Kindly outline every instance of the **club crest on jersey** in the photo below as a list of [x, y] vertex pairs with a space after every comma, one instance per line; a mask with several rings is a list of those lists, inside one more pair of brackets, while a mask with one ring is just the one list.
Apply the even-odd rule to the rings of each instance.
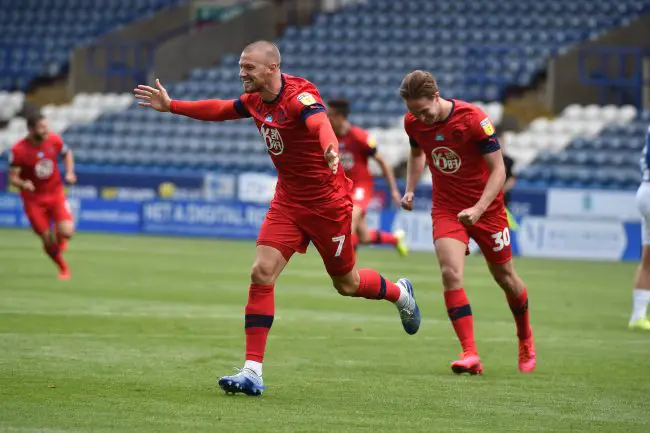
[[452, 174], [459, 170], [461, 163], [461, 159], [457, 153], [447, 147], [436, 147], [431, 153], [432, 161], [434, 166], [440, 171], [445, 174]]
[[35, 168], [35, 172], [36, 176], [40, 179], [45, 179], [49, 178], [52, 174], [54, 170], [54, 164], [52, 160], [46, 159], [41, 159], [36, 163]]
[[273, 118], [271, 114], [267, 114], [265, 118], [265, 121], [270, 123], [271, 122], [273, 121]]
[[485, 117], [480, 123], [480, 124], [484, 131], [486, 135], [490, 136], [494, 134], [495, 132], [494, 128], [492, 124], [489, 119], [489, 118]]
[[284, 150], [284, 146], [283, 141], [279, 132], [276, 128], [267, 127], [265, 124], [260, 127], [260, 133], [265, 142], [268, 152], [272, 154], [277, 156], [282, 154]]
[[39, 158], [43, 158], [44, 157], [44, 153], [41, 151], [40, 150], [37, 154], [38, 159]]
[[435, 140], [438, 141], [444, 141], [444, 135], [439, 133], [437, 135], [436, 133]]
[[297, 96], [298, 101], [302, 103], [302, 104], [306, 106], [310, 106], [316, 104], [316, 100], [313, 95], [307, 92], [304, 92]]

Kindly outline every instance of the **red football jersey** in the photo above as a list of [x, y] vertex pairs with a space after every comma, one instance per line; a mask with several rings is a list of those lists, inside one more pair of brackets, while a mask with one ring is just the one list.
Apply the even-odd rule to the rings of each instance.
[[16, 167], [20, 167], [20, 176], [22, 180], [31, 180], [35, 187], [35, 192], [20, 191], [23, 199], [28, 199], [63, 194], [64, 190], [64, 186], [61, 177], [58, 161], [58, 156], [66, 153], [67, 149], [61, 137], [51, 132], [46, 139], [39, 145], [34, 145], [25, 138], [16, 143], [12, 148], [10, 155], [10, 165]]
[[337, 136], [339, 143], [340, 158], [347, 177], [352, 180], [354, 186], [373, 186], [373, 178], [368, 165], [369, 158], [373, 156], [377, 151], [375, 138], [365, 130], [359, 127], [352, 125], [348, 132], [343, 136]]
[[[433, 180], [433, 213], [450, 212], [454, 214], [475, 205], [480, 198], [487, 183], [490, 173], [489, 168], [484, 159], [485, 154], [497, 151], [500, 147], [495, 135], [495, 130], [487, 115], [478, 107], [465, 101], [451, 100], [453, 104], [450, 115], [443, 121], [429, 125], [420, 121], [410, 113], [405, 116], [404, 125], [412, 146], [421, 148], [424, 152]], [[485, 212], [503, 212], [504, 206], [503, 195], [501, 191]]]
[[278, 182], [276, 188], [276, 197], [283, 201], [312, 204], [334, 200], [348, 195], [351, 186], [342, 169], [338, 170], [337, 175], [333, 174], [327, 163], [317, 134], [310, 132], [305, 123], [305, 119], [312, 115], [326, 110], [317, 88], [308, 80], [282, 73], [282, 86], [277, 97], [271, 102], [264, 102], [259, 93], [242, 95], [235, 103], [235, 109], [244, 117], [253, 117], [278, 173]]

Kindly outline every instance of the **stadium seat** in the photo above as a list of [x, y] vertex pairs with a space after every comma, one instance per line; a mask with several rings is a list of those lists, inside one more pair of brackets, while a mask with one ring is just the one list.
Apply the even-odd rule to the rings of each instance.
[[[640, 181], [639, 159], [648, 125], [645, 112], [637, 113], [635, 108], [630, 106], [617, 107], [613, 106], [600, 107], [595, 105], [585, 107], [570, 105], [563, 111], [561, 119], [547, 123], [541, 120], [532, 122], [529, 129], [535, 129], [539, 135], [542, 130], [553, 124], [567, 125], [567, 127], [555, 126], [559, 129], [567, 129], [574, 135], [567, 146], [539, 153], [531, 165], [524, 168], [520, 175], [524, 180], [531, 181], [539, 174], [541, 167], [547, 167], [550, 163], [554, 168], [553, 176], [541, 186], [561, 185], [571, 187], [575, 186], [593, 188], [622, 189], [635, 189]], [[512, 137], [514, 142], [529, 145], [530, 136], [522, 134]], [[588, 125], [601, 123], [600, 133], [593, 134], [599, 129]]]
[[7, 56], [0, 55], [0, 76], [6, 76], [6, 80], [0, 80], [0, 90], [23, 90], [35, 78], [41, 76], [51, 77], [59, 75], [68, 62], [70, 50], [125, 24], [171, 5], [181, 3], [188, 0], [162, 0], [137, 2], [137, 7], [133, 7], [134, 2], [130, 0], [115, 0], [98, 4], [74, 0], [58, 0], [54, 2], [7, 1], [0, 8], [0, 53], [7, 51], [11, 54]]
[[[396, 89], [405, 73], [417, 68], [432, 70], [438, 78], [443, 96], [476, 101], [497, 126], [503, 118], [502, 99], [508, 86], [528, 86], [545, 68], [549, 56], [610, 29], [648, 10], [646, 0], [622, 0], [618, 3], [575, 0], [544, 2], [529, 0], [479, 3], [469, 0], [416, 0], [405, 2], [372, 0], [346, 6], [334, 13], [316, 15], [312, 26], [288, 27], [277, 42], [282, 50], [284, 71], [308, 77], [316, 83], [324, 98], [347, 97], [353, 104], [352, 121], [373, 131], [384, 153], [395, 163], [403, 162], [408, 146], [401, 124], [405, 109]], [[88, 151], [83, 158], [120, 165], [124, 152], [139, 151], [132, 166], [169, 164], [182, 169], [214, 168], [235, 171], [247, 169], [243, 161], [260, 170], [268, 170], [270, 161], [250, 120], [227, 124], [205, 124], [136, 108], [130, 95], [78, 94], [70, 107], [48, 107], [46, 111], [57, 128], [71, 131], [70, 142], [82, 149], [102, 149], [91, 140], [106, 144], [107, 153]], [[637, 114], [634, 107], [569, 105], [557, 119], [538, 118], [524, 131], [504, 137], [507, 150], [516, 156], [518, 165], [532, 164], [521, 172], [542, 167], [530, 181], [539, 184], [539, 179], [571, 185], [601, 183], [610, 185], [629, 182], [631, 175], [592, 179], [583, 168], [611, 164], [622, 170], [629, 169], [633, 154], [640, 150], [641, 121], [650, 122], [650, 110]], [[38, 75], [65, 63], [68, 50], [84, 39], [96, 37], [114, 27], [182, 0], [116, 0], [105, 4], [99, 14], [94, 3], [77, 0], [46, 0], [52, 7], [45, 13], [36, 0], [13, 1], [0, 0], [1, 53], [4, 41], [47, 39], [45, 46], [16, 51], [12, 68]], [[237, 97], [242, 90], [237, 78], [238, 53], [222, 56], [218, 66], [197, 68], [183, 81], [166, 85], [175, 98]], [[0, 132], [0, 146], [25, 131], [11, 126]], [[4, 102], [0, 92], [0, 120], [12, 117], [18, 108]], [[151, 155], [163, 150], [178, 153], [177, 161]], [[17, 81], [0, 73], [0, 88], [15, 85]], [[29, 28], [16, 23], [28, 22], [41, 24]], [[99, 136], [120, 136], [118, 141]], [[551, 163], [563, 168], [553, 172]]]

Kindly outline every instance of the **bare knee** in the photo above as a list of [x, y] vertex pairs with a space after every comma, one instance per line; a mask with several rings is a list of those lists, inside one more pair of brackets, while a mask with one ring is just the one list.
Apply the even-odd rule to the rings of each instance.
[[75, 227], [73, 221], [63, 221], [58, 223], [57, 222], [56, 231], [57, 235], [64, 238], [69, 239], [75, 234]]
[[650, 273], [650, 246], [646, 245], [645, 244], [642, 251], [642, 255], [641, 260], [639, 264], [639, 270], [643, 272]]
[[448, 264], [442, 264], [441, 267], [441, 275], [443, 283], [443, 286], [446, 290], [459, 288], [462, 287], [462, 273], [459, 267]]
[[514, 268], [510, 262], [502, 265], [491, 265], [490, 270], [496, 283], [507, 293], [517, 295], [520, 291], [519, 277], [516, 273]]
[[66, 228], [59, 231], [59, 235], [62, 237], [66, 239], [70, 239], [75, 235], [75, 231], [73, 227], [69, 227], [71, 228]]
[[334, 287], [340, 295], [345, 296], [354, 296], [357, 294], [359, 287], [359, 282], [357, 277], [352, 272], [342, 276], [332, 276], [332, 282]]
[[359, 288], [355, 285], [347, 283], [337, 282], [333, 282], [333, 285], [340, 295], [345, 296], [353, 296], [357, 293], [358, 289]]
[[503, 272], [496, 272], [493, 276], [495, 281], [502, 289], [507, 290], [514, 288], [514, 275], [509, 272], [505, 271]]
[[274, 284], [277, 277], [277, 267], [275, 263], [271, 261], [261, 260], [256, 260], [251, 270], [251, 282], [254, 284], [265, 285], [269, 285]]

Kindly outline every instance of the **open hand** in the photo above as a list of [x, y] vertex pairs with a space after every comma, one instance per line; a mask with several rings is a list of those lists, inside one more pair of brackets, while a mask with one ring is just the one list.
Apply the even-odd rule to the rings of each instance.
[[339, 156], [335, 149], [333, 144], [330, 144], [327, 148], [324, 155], [326, 161], [327, 161], [328, 165], [334, 174], [336, 174], [338, 170], [339, 162]]
[[159, 79], [156, 79], [156, 88], [144, 85], [138, 85], [134, 92], [136, 98], [142, 100], [138, 105], [155, 109], [160, 112], [170, 112], [171, 100], [165, 88], [161, 84]]

